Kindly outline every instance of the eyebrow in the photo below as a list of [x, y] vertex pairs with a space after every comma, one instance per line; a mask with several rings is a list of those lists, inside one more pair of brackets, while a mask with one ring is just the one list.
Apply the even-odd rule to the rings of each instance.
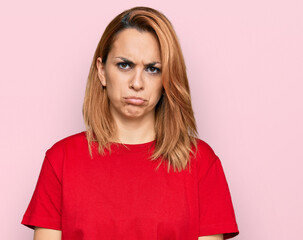
[[[131, 60], [130, 60], [124, 57], [115, 57], [120, 59], [127, 63], [135, 65], [134, 64]], [[147, 66], [153, 66], [157, 64], [161, 64], [161, 62], [156, 61], [152, 62], [144, 65]]]

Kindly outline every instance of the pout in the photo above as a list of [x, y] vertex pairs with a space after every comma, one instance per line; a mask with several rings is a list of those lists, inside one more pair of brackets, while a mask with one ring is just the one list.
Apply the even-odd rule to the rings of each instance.
[[140, 106], [140, 105], [144, 105], [146, 101], [146, 100], [141, 98], [135, 97], [126, 97], [128, 98], [124, 98], [126, 103], [129, 104]]

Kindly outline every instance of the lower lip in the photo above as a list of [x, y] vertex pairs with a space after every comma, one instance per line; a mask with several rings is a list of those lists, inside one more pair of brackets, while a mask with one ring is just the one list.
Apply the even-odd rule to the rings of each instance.
[[139, 106], [144, 104], [145, 102], [145, 100], [134, 98], [126, 98], [125, 101], [127, 104], [130, 104]]

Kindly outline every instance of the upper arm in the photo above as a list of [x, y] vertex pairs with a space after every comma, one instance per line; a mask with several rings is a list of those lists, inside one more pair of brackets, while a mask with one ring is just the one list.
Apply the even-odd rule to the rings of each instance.
[[60, 230], [46, 229], [48, 228], [35, 227], [34, 236], [34, 240], [61, 240], [61, 232]]
[[199, 236], [198, 240], [223, 240], [223, 234], [217, 234], [216, 235], [212, 235], [200, 237]]

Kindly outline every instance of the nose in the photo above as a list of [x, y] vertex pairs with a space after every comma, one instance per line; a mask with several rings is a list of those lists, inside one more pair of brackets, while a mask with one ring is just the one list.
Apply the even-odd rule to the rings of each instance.
[[143, 90], [144, 88], [144, 83], [143, 74], [144, 74], [142, 70], [138, 69], [135, 73], [130, 82], [130, 83], [129, 87], [135, 90], [136, 91]]

